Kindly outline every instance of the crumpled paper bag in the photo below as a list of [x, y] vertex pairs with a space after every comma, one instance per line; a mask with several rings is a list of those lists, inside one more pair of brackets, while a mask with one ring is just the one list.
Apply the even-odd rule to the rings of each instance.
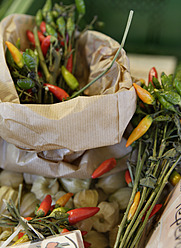
[[[0, 85], [1, 89], [0, 94], [0, 135], [4, 140], [21, 148], [33, 150], [38, 152], [42, 151], [60, 149], [67, 149], [73, 152], [83, 151], [94, 148], [112, 145], [120, 142], [125, 129], [134, 113], [136, 106], [136, 94], [132, 84], [129, 65], [129, 61], [123, 48], [118, 58], [111, 69], [105, 75], [89, 88], [85, 92], [88, 96], [80, 96], [68, 101], [50, 105], [24, 104], [20, 104], [9, 70], [6, 63], [4, 54], [5, 48], [5, 41], [8, 40], [15, 43], [20, 36], [22, 49], [23, 51], [29, 45], [25, 35], [27, 29], [32, 29], [34, 25], [34, 17], [26, 15], [12, 14], [0, 22]], [[95, 31], [86, 31], [79, 39], [76, 75], [80, 82], [81, 87], [101, 73], [111, 62], [116, 52], [120, 46], [118, 42], [103, 34]]]
[[66, 149], [51, 150], [42, 152], [30, 151], [23, 150], [18, 148], [14, 145], [9, 143], [2, 139], [0, 139], [0, 168], [5, 169], [11, 171], [22, 172], [20, 173], [31, 174], [29, 176], [33, 181], [36, 176], [39, 175], [46, 177], [53, 178], [65, 177], [70, 178], [79, 178], [83, 179], [90, 178], [94, 170], [105, 160], [112, 157], [119, 158], [123, 158], [117, 161], [117, 166], [112, 170], [104, 175], [102, 176], [107, 176], [118, 172], [126, 169], [126, 161], [131, 150], [131, 147], [125, 148], [126, 138], [122, 138], [121, 142], [114, 145], [91, 149], [86, 151], [82, 151], [73, 153]]

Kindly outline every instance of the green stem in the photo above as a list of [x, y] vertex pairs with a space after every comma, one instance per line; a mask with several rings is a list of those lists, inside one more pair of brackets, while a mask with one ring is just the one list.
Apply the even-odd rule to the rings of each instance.
[[[152, 199], [154, 199], [146, 215], [143, 223], [141, 227], [135, 237], [130, 248], [133, 248], [138, 241], [141, 237], [141, 235], [147, 223], [149, 217], [154, 207], [164, 188], [168, 181], [168, 179], [170, 175], [181, 159], [181, 155], [180, 154], [176, 161], [171, 167], [165, 176], [162, 176], [163, 181], [158, 184], [157, 189], [156, 187], [154, 194], [154, 198], [152, 195]], [[148, 203], [150, 201], [146, 202]], [[143, 212], [142, 210], [141, 214]], [[149, 204], [145, 204], [147, 205]], [[139, 222], [139, 219], [138, 220]]]
[[46, 81], [49, 82], [50, 78], [50, 74], [45, 61], [40, 45], [40, 41], [39, 40], [37, 31], [37, 27], [35, 26], [33, 30], [34, 35], [35, 39], [35, 43], [39, 58], [40, 64], [45, 75]]
[[144, 163], [144, 159], [146, 158], [146, 153], [143, 154], [144, 158], [142, 159], [141, 160], [142, 143], [140, 140], [139, 145], [138, 156], [137, 160], [135, 180], [131, 196], [125, 213], [124, 212], [124, 216], [119, 227], [116, 239], [114, 246], [114, 248], [117, 248], [120, 241], [120, 238], [122, 234], [124, 228], [127, 221], [127, 216], [130, 208], [134, 199], [136, 193], [140, 175], [141, 173], [142, 167]]
[[132, 9], [129, 14], [129, 15], [125, 31], [123, 37], [121, 44], [112, 61], [109, 67], [107, 68], [94, 79], [78, 91], [73, 94], [70, 98], [66, 98], [69, 99], [71, 99], [76, 97], [82, 93], [83, 91], [89, 87], [100, 78], [105, 74], [106, 74], [108, 70], [110, 70], [112, 66], [117, 58], [121, 50], [124, 46], [125, 42], [130, 26], [133, 14], [133, 13]]
[[[142, 207], [144, 203], [146, 196], [147, 187], [144, 187], [143, 190], [140, 202], [139, 203], [138, 208], [137, 208], [135, 213], [131, 221], [126, 229], [126, 230], [121, 241], [119, 248], [123, 248], [126, 247], [127, 243], [129, 242], [130, 238], [129, 234], [132, 227]], [[128, 235], [128, 239], [127, 237]], [[126, 244], [125, 242], [126, 240]]]

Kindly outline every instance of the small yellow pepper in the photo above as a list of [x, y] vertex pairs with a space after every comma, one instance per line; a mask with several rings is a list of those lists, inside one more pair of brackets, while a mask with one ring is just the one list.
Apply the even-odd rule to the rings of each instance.
[[138, 206], [140, 199], [140, 191], [138, 191], [135, 196], [134, 199], [134, 200], [130, 208], [128, 213], [127, 220], [130, 221], [134, 215]]
[[12, 56], [14, 61], [18, 66], [20, 68], [22, 68], [24, 66], [24, 62], [23, 55], [21, 53], [11, 42], [7, 41], [5, 42], [8, 48], [8, 49], [10, 52]]

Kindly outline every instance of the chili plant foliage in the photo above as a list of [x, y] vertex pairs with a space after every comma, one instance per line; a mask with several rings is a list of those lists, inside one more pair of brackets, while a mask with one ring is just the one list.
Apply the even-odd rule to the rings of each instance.
[[[128, 161], [129, 169], [134, 179], [132, 183], [133, 187], [132, 194], [123, 218], [120, 224], [114, 248], [131, 248], [139, 246], [139, 242], [142, 236], [144, 228], [151, 217], [159, 212], [161, 205], [157, 203], [166, 184], [169, 183], [174, 186], [180, 179], [179, 168], [181, 164], [181, 109], [180, 105], [181, 87], [181, 68], [179, 65], [174, 75], [167, 75], [164, 73], [161, 74], [161, 82], [158, 81], [156, 68], [153, 68], [149, 73], [149, 80], [148, 85], [142, 85], [145, 91], [139, 90], [137, 101], [137, 109], [131, 121], [134, 128], [128, 139], [127, 146], [131, 145], [133, 149]], [[151, 99], [156, 99], [151, 104], [145, 103], [145, 93], [147, 95], [152, 95]], [[133, 154], [136, 154], [133, 151], [137, 151], [137, 158], [136, 163]], [[141, 91], [144, 95], [144, 96], [141, 95]]]

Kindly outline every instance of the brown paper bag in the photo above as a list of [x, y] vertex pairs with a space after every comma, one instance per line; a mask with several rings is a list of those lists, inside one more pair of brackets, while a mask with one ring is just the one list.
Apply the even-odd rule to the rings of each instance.
[[[128, 59], [124, 50], [122, 49], [120, 55], [109, 72], [89, 88], [85, 92], [90, 96], [80, 96], [68, 101], [50, 105], [24, 104], [20, 104], [11, 76], [4, 57], [5, 45], [5, 41], [8, 40], [14, 43], [20, 37], [23, 51], [29, 45], [25, 34], [27, 29], [32, 29], [34, 24], [33, 17], [26, 15], [12, 14], [0, 22], [0, 75], [1, 73], [0, 82], [0, 136], [8, 142], [25, 149], [32, 149], [37, 151], [41, 151], [65, 148], [75, 152], [115, 144], [120, 142], [124, 131], [130, 120], [135, 110], [136, 104], [136, 95], [132, 85]], [[82, 86], [86, 84], [104, 70], [111, 62], [119, 46], [118, 42], [105, 35], [95, 31], [87, 31], [80, 37], [77, 61], [77, 76]]]

